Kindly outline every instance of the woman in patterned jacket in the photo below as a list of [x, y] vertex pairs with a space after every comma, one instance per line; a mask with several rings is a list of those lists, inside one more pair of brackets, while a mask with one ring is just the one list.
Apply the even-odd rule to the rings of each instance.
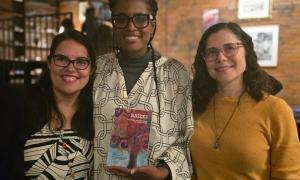
[[[188, 72], [182, 64], [176, 60], [161, 55], [151, 47], [151, 40], [154, 38], [156, 25], [157, 2], [154, 0], [133, 0], [129, 1], [115, 0], [110, 0], [109, 3], [112, 14], [113, 32], [114, 42], [116, 46], [116, 52], [100, 56], [97, 60], [97, 68], [93, 94], [94, 96], [94, 116], [95, 130], [94, 153], [95, 157], [94, 166], [94, 179], [109, 179], [113, 180], [128, 179], [190, 179], [190, 162], [188, 146], [188, 142], [192, 134], [193, 128], [190, 81]], [[126, 164], [122, 166], [107, 164], [107, 160], [111, 153], [108, 149], [112, 147], [111, 142], [118, 142], [118, 137], [112, 136], [113, 126], [118, 123], [115, 116], [119, 114], [119, 111], [124, 112], [137, 111], [152, 115], [150, 123], [150, 133], [149, 142], [147, 148], [146, 165], [141, 167], [137, 167], [130, 163]], [[126, 120], [122, 120], [122, 125], [132, 127]], [[125, 142], [121, 146], [126, 148], [130, 145]], [[129, 161], [132, 160], [130, 155]]]
[[47, 63], [48, 68], [39, 83], [30, 91], [29, 104], [27, 108], [28, 130], [24, 148], [25, 174], [26, 178], [35, 179], [88, 179], [91, 172], [91, 167], [93, 160], [93, 153], [92, 140], [94, 136], [94, 132], [92, 116], [92, 86], [94, 77], [95, 65], [95, 56], [91, 46], [83, 34], [75, 30], [68, 30], [54, 37], [50, 50]]

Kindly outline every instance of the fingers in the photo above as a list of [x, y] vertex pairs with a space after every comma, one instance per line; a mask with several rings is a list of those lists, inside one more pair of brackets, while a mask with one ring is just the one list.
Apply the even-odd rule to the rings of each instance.
[[157, 168], [154, 166], [146, 166], [137, 168], [129, 169], [125, 167], [115, 166], [106, 166], [105, 168], [108, 172], [121, 176], [125, 177], [129, 177], [135, 180], [141, 179], [146, 180], [162, 180], [168, 176], [168, 170], [162, 167], [158, 168]]
[[151, 169], [154, 168], [150, 166], [146, 166], [144, 167], [140, 167], [131, 169], [131, 174], [136, 174], [140, 173], [147, 174], [152, 174], [150, 173], [154, 170]]
[[128, 167], [114, 166], [107, 166], [104, 168], [109, 169], [117, 170], [122, 171], [128, 173], [130, 173], [130, 169], [126, 168]]
[[165, 178], [165, 175], [161, 172], [162, 171], [154, 166], [146, 166], [144, 167], [135, 168], [131, 170], [131, 174], [133, 178], [134, 179], [153, 180], [161, 180]]
[[130, 169], [129, 169], [125, 167], [115, 166], [106, 166], [105, 169], [109, 172], [120, 176], [129, 177], [131, 176]]
[[150, 166], [146, 166], [144, 167], [135, 168], [131, 169], [131, 173], [133, 180], [143, 179], [144, 180], [148, 180], [152, 179], [150, 180], [156, 179], [152, 177], [151, 173], [152, 171]]
[[108, 170], [108, 172], [109, 172], [116, 175], [125, 177], [129, 177], [132, 176], [121, 171], [115, 170]]
[[162, 179], [166, 178], [169, 174], [169, 172], [167, 168], [163, 167], [158, 168], [154, 166], [143, 166], [145, 167], [141, 167], [132, 169], [131, 170], [130, 172], [133, 177], [137, 177], [141, 178], [141, 177], [145, 180], [152, 179], [150, 180], [157, 179]]

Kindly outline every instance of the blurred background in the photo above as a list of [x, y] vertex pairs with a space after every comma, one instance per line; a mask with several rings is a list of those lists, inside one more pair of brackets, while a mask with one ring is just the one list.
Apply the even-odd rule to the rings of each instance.
[[[241, 0], [158, 0], [159, 7], [157, 21], [157, 32], [153, 43], [155, 48], [163, 53], [180, 61], [190, 70], [194, 60], [199, 40], [202, 34], [210, 25], [224, 21], [231, 21], [239, 23], [243, 28], [247, 29], [255, 42], [257, 52], [262, 57], [267, 57], [267, 59], [259, 59], [259, 62], [264, 69], [283, 83], [284, 88], [278, 95], [287, 101], [293, 110], [296, 120], [300, 125], [300, 76], [298, 75], [300, 67], [300, 0], [255, 0], [251, 1]], [[91, 0], [87, 1], [77, 0], [1, 0], [0, 7], [0, 86], [16, 87], [27, 86], [37, 82], [43, 70], [52, 38], [57, 34], [68, 28], [74, 28], [85, 33], [92, 38], [92, 43], [98, 55], [113, 51], [112, 33], [110, 20], [111, 14], [108, 5], [108, 0]], [[259, 42], [259, 33], [269, 37], [267, 41]], [[89, 26], [89, 22], [94, 25]]]

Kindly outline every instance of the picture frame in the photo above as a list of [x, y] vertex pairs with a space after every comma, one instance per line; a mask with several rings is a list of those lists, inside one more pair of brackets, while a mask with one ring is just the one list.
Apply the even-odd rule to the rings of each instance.
[[267, 18], [271, 17], [272, 4], [272, 0], [238, 0], [238, 18], [241, 19], [248, 19], [263, 18]]
[[202, 17], [203, 23], [203, 32], [205, 31], [211, 26], [218, 23], [219, 21], [219, 9], [208, 9], [210, 10], [205, 10], [203, 13]]
[[277, 25], [267, 25], [263, 26], [259, 26], [243, 27], [242, 29], [253, 38], [252, 39], [254, 45], [254, 49], [256, 53], [258, 60], [258, 64], [263, 67], [276, 67], [278, 62], [278, 51], [279, 31], [279, 26]]
[[79, 2], [78, 7], [79, 5], [78, 10], [78, 14], [79, 20], [82, 24], [85, 20], [85, 14], [86, 10], [89, 6], [88, 2]]

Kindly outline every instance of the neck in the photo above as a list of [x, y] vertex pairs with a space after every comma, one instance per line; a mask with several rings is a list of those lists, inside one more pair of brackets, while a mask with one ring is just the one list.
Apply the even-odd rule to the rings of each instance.
[[136, 59], [140, 58], [145, 56], [145, 55], [148, 51], [147, 47], [143, 52], [127, 51], [120, 50], [122, 51], [120, 51], [120, 55], [125, 58]]
[[218, 93], [222, 96], [226, 97], [230, 97], [239, 98], [243, 92], [244, 92], [245, 88], [242, 81], [241, 82], [228, 84], [226, 85], [218, 85]]
[[63, 128], [64, 129], [71, 129], [71, 123], [73, 116], [75, 113], [77, 109], [78, 103], [77, 104], [78, 100], [79, 93], [72, 94], [65, 95], [67, 94], [61, 94], [54, 91], [57, 107], [64, 117]]

